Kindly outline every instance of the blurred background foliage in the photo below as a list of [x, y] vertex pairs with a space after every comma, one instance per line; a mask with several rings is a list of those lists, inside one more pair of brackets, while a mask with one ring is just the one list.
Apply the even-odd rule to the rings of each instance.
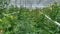
[[[9, 8], [8, 7], [7, 8], [2, 5], [2, 6], [0, 6], [0, 33], [2, 33], [2, 34], [60, 34], [60, 27], [53, 22], [47, 19], [43, 14], [41, 14], [42, 11], [44, 14], [48, 15], [49, 17], [52, 18], [52, 20], [56, 21], [60, 23], [60, 5], [57, 4], [57, 3], [54, 3], [53, 5], [50, 6], [50, 7], [46, 7], [46, 8], [40, 9], [40, 8], [36, 8], [36, 9], [29, 9], [24, 7], [20, 7], [19, 9], [18, 7], [15, 7], [11, 5]], [[1, 5], [1, 4], [0, 4]], [[3, 7], [2, 6], [3, 6]], [[2, 7], [2, 8], [1, 8]]]

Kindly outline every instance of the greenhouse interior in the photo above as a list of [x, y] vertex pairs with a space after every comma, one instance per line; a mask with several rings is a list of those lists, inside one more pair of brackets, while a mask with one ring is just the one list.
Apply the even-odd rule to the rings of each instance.
[[0, 0], [0, 34], [60, 34], [60, 0]]

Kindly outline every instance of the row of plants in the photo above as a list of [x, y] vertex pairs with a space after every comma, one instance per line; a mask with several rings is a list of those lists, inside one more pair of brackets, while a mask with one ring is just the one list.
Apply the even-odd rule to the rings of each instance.
[[[29, 9], [25, 7], [20, 7], [20, 8], [12, 6], [11, 6], [8, 8], [4, 7], [0, 8], [0, 33], [5, 34], [60, 34], [60, 27], [58, 25], [51, 21], [47, 18], [46, 19], [45, 15], [43, 15], [44, 14], [48, 15], [51, 19], [60, 23], [60, 5], [59, 5], [56, 3], [55, 2], [52, 6], [41, 9], [39, 8], [33, 9]], [[42, 15], [41, 13], [42, 11], [43, 13]]]

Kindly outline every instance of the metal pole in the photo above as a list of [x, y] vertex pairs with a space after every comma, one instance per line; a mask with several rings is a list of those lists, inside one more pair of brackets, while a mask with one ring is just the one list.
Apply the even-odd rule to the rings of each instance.
[[15, 8], [17, 5], [17, 0], [15, 0]]

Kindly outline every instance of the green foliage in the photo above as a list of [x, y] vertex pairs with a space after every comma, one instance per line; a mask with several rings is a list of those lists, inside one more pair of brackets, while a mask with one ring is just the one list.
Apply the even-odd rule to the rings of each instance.
[[[60, 22], [60, 16], [59, 18], [60, 12], [60, 7], [59, 9], [60, 5], [59, 6], [56, 4], [55, 4], [50, 7], [45, 8], [41, 9], [34, 9], [20, 8], [11, 6], [8, 10], [8, 8], [4, 8], [4, 6], [2, 10], [0, 7], [0, 30], [2, 30], [2, 34], [59, 34], [60, 32], [60, 27], [58, 26], [53, 22], [49, 20], [42, 14], [40, 13], [42, 12], [47, 15], [51, 18], [53, 18], [51, 19], [59, 22]], [[56, 20], [56, 18], [57, 18], [57, 19]], [[1, 33], [1, 32], [0, 31], [0, 33]]]

